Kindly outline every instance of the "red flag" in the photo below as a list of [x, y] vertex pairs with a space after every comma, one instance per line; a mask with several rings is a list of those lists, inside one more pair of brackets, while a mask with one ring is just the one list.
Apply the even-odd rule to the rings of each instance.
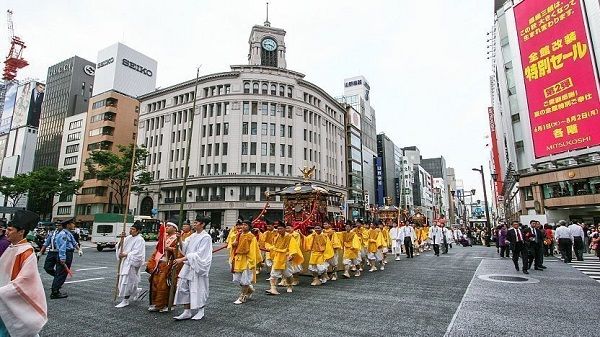
[[153, 258], [155, 262], [155, 264], [158, 268], [158, 263], [160, 259], [164, 256], [166, 243], [166, 228], [164, 223], [161, 223], [157, 239], [156, 253], [155, 253]]

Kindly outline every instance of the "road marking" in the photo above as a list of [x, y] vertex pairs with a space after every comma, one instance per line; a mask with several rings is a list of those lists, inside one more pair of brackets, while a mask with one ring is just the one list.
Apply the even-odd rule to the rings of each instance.
[[95, 270], [106, 269], [109, 267], [93, 267], [89, 268], [85, 268], [74, 270], [77, 271], [86, 271]]
[[105, 278], [91, 278], [89, 279], [78, 280], [63, 282], [66, 284], [79, 283], [83, 282], [99, 280], [103, 280]]
[[460, 303], [455, 312], [449, 324], [445, 334], [444, 333], [444, 337], [449, 336], [450, 333], [454, 325], [454, 323], [457, 317], [459, 312], [461, 309], [466, 296], [468, 292], [469, 291], [474, 279], [476, 278], [477, 272], [482, 264], [482, 260], [476, 269], [471, 280], [464, 293]]

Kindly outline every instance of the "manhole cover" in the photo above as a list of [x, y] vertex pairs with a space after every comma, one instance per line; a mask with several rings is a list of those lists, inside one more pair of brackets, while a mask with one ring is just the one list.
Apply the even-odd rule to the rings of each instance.
[[524, 282], [528, 281], [528, 279], [523, 277], [510, 276], [498, 275], [494, 275], [489, 277], [491, 279], [499, 281], [503, 281], [520, 282]]
[[482, 280], [494, 282], [505, 283], [528, 284], [533, 283], [537, 283], [540, 281], [533, 278], [528, 277], [508, 275], [496, 274], [491, 274], [487, 275], [479, 275], [478, 278]]

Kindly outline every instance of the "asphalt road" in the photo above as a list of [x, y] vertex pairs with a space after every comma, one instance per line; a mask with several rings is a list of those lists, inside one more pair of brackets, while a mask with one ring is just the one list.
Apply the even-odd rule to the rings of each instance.
[[[483, 296], [497, 289], [490, 286], [489, 282], [474, 282], [476, 272], [484, 262], [501, 271], [514, 274], [514, 270], [506, 260], [495, 259], [495, 249], [482, 247], [454, 247], [448, 254], [436, 257], [430, 252], [410, 260], [403, 257], [401, 261], [390, 260], [385, 271], [364, 274], [358, 278], [330, 282], [320, 287], [309, 287], [310, 278], [303, 278], [292, 294], [283, 293], [279, 296], [268, 296], [263, 293], [268, 287], [264, 273], [256, 286], [257, 292], [251, 301], [239, 306], [232, 303], [237, 297], [239, 290], [232, 282], [224, 250], [214, 255], [210, 276], [210, 296], [205, 318], [200, 321], [175, 322], [170, 314], [151, 313], [147, 311], [147, 298], [122, 309], [114, 309], [113, 292], [115, 281], [116, 260], [114, 251], [97, 252], [94, 248], [86, 249], [83, 258], [76, 257], [73, 266], [74, 275], [63, 288], [70, 295], [66, 300], [48, 300], [49, 320], [40, 336], [187, 336], [198, 335], [221, 336], [461, 336], [486, 336], [504, 334], [501, 330], [496, 330], [494, 322], [470, 320], [470, 311], [494, 310], [494, 302], [470, 307], [469, 303], [476, 302], [476, 296]], [[599, 284], [567, 265], [561, 266], [561, 271], [591, 287]], [[40, 260], [40, 270], [48, 296], [51, 278], [44, 274]], [[147, 274], [142, 274], [141, 288], [148, 289]], [[148, 246], [147, 254], [152, 253], [152, 246]], [[484, 322], [489, 327], [482, 330]], [[552, 281], [549, 273], [547, 283]], [[520, 320], [517, 324], [527, 324]]]

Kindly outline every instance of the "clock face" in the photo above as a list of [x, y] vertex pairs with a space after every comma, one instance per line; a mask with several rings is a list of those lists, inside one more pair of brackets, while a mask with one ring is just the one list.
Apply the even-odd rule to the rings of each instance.
[[277, 42], [270, 38], [264, 38], [266, 39], [262, 40], [262, 48], [268, 51], [274, 51], [277, 47]]

